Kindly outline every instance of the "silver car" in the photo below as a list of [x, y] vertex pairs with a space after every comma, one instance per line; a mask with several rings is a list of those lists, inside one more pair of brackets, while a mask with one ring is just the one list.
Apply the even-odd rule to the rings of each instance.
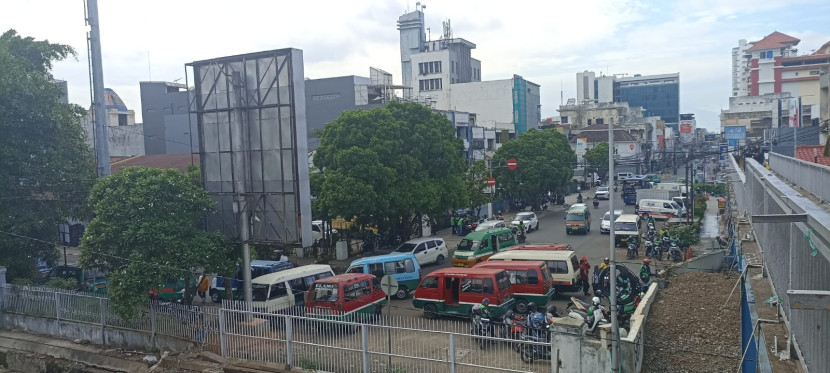
[[596, 189], [595, 194], [595, 198], [598, 199], [606, 199], [606, 200], [610, 198], [610, 194], [609, 187], [605, 186], [601, 186]]
[[[607, 211], [603, 217], [601, 221], [601, 225], [600, 230], [601, 233], [610, 233], [610, 211]], [[623, 214], [623, 210], [614, 210], [615, 220], [621, 215]]]

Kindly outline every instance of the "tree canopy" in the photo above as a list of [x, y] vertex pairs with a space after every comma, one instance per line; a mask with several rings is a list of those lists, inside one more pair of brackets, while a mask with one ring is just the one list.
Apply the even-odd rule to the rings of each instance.
[[489, 174], [485, 161], [481, 160], [478, 160], [470, 164], [463, 176], [463, 179], [467, 193], [468, 201], [468, 207], [471, 209], [475, 209], [479, 208], [484, 204], [490, 201], [490, 195], [484, 192], [489, 188], [487, 181]]
[[420, 217], [425, 214], [434, 218], [450, 209], [467, 205], [468, 201], [462, 177], [466, 167], [462, 155], [463, 141], [455, 137], [455, 130], [445, 116], [419, 104], [394, 102], [369, 110], [345, 111], [335, 120], [327, 124], [320, 133], [321, 140], [314, 157], [314, 164], [321, 174], [315, 176], [316, 210], [348, 219], [356, 218], [359, 225], [377, 226], [382, 232], [392, 231], [406, 238], [420, 222]]
[[81, 245], [81, 262], [84, 266], [108, 271], [108, 293], [117, 313], [125, 317], [131, 316], [146, 302], [148, 292], [162, 284], [167, 279], [184, 278], [191, 282], [197, 268], [209, 273], [226, 273], [234, 267], [235, 252], [219, 233], [201, 230], [198, 225], [203, 215], [215, 209], [215, 204], [190, 175], [174, 170], [166, 170], [144, 167], [129, 167], [97, 182], [90, 193], [89, 204], [95, 215], [84, 235]]
[[59, 224], [70, 218], [81, 218], [85, 216], [83, 208], [86, 197], [95, 179], [95, 166], [91, 151], [85, 141], [85, 134], [80, 122], [86, 111], [77, 105], [64, 104], [60, 101], [61, 93], [51, 74], [52, 63], [75, 55], [71, 47], [19, 36], [13, 29], [0, 35], [0, 142], [0, 232], [0, 265], [8, 266], [10, 279], [32, 275], [39, 259], [53, 265], [59, 255], [55, 245]]
[[605, 178], [606, 175], [609, 168], [609, 157], [608, 159], [609, 145], [607, 142], [603, 142], [587, 150], [583, 158], [586, 164], [586, 174], [592, 172], [596, 172], [600, 178]]
[[[573, 166], [576, 160], [576, 155], [569, 145], [566, 136], [553, 129], [540, 130], [532, 129], [520, 135], [516, 140], [504, 143], [495, 154], [494, 161], [500, 166], [494, 169], [494, 175], [506, 195], [531, 201], [537, 208], [541, 196], [547, 193], [565, 185], [573, 177]], [[504, 167], [510, 158], [517, 159], [517, 167], [514, 171]]]

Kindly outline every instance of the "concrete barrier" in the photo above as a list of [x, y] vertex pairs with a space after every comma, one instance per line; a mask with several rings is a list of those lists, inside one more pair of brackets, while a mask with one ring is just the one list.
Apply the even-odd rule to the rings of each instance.
[[690, 259], [681, 263], [678, 263], [670, 267], [677, 275], [689, 272], [699, 272], [710, 273], [719, 272], [723, 265], [723, 260], [727, 253], [727, 250], [723, 249], [718, 249]]

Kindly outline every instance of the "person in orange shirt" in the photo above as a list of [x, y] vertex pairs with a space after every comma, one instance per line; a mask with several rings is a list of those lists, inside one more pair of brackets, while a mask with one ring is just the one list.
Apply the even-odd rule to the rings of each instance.
[[209, 282], [208, 276], [207, 276], [203, 274], [201, 275], [200, 275], [197, 281], [197, 292], [199, 296], [202, 300], [202, 303], [205, 303], [206, 298], [206, 294], [209, 288], [210, 280]]

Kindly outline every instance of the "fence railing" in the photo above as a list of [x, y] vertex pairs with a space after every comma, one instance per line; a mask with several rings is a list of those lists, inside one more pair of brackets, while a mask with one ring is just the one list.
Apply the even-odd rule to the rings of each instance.
[[819, 164], [807, 162], [794, 158], [785, 156], [775, 153], [769, 153], [769, 164], [771, 169], [786, 179], [795, 184], [824, 201], [830, 201], [830, 167]]

